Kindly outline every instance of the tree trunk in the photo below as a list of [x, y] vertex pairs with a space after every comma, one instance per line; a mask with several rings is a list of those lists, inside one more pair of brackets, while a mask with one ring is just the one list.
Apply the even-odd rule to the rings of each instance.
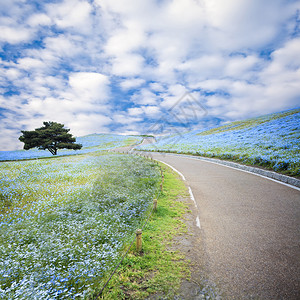
[[50, 148], [46, 148], [49, 150], [52, 155], [57, 155], [57, 148], [48, 147]]

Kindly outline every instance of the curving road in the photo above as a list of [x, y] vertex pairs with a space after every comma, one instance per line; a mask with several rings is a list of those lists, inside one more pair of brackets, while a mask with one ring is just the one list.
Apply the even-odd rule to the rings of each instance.
[[248, 173], [192, 158], [155, 153], [151, 153], [151, 156], [172, 166], [184, 175], [188, 184], [191, 188], [198, 208], [198, 215], [200, 220], [199, 237], [204, 255], [201, 265], [204, 264], [206, 275], [218, 285], [225, 299], [300, 299], [300, 191], [279, 183]]

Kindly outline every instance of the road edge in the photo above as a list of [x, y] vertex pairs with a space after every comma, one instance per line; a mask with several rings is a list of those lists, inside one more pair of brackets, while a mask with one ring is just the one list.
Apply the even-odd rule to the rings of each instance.
[[[236, 169], [263, 177], [285, 185], [300, 191], [300, 180], [292, 177], [281, 174], [275, 172], [262, 169], [255, 167], [244, 165], [238, 163], [211, 158], [209, 158], [184, 154], [180, 154], [161, 152], [155, 152], [163, 155], [188, 157], [186, 158], [201, 160], [217, 164]], [[142, 152], [147, 152], [150, 156], [151, 154], [152, 153], [148, 151], [144, 151]]]

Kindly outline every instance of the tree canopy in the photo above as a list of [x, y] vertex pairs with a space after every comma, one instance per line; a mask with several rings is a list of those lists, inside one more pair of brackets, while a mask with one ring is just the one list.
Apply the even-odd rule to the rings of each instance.
[[40, 150], [50, 150], [51, 154], [56, 155], [58, 149], [62, 149], [64, 148], [69, 149], [78, 150], [82, 148], [82, 144], [76, 144], [76, 139], [69, 133], [70, 129], [64, 128], [64, 124], [59, 123], [49, 121], [51, 122], [43, 122], [44, 126], [36, 129], [32, 131], [22, 131], [21, 130], [22, 134], [19, 138], [20, 141], [24, 143], [24, 149], [27, 150], [37, 147]]

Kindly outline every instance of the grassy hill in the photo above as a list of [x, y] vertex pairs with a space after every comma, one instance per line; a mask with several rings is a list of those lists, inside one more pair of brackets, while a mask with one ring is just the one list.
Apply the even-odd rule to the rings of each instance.
[[104, 285], [104, 281], [123, 254], [124, 245], [132, 238], [136, 229], [141, 227], [152, 208], [152, 201], [159, 191], [160, 172], [158, 166], [149, 160], [136, 156], [103, 152], [99, 152], [51, 159], [2, 162], [0, 166], [0, 299], [83, 299], [88, 294]]
[[300, 109], [295, 109], [287, 111], [230, 123], [223, 126], [213, 128], [194, 131], [186, 133], [163, 137], [159, 138], [156, 143], [140, 147], [140, 149], [154, 151], [160, 151], [180, 153], [185, 153], [209, 157], [215, 157], [223, 159], [232, 160], [247, 164], [259, 166], [289, 175], [296, 176], [300, 176]]
[[[107, 150], [115, 148], [122, 147], [138, 143], [143, 139], [138, 136], [129, 136], [113, 134], [92, 134], [76, 138], [76, 142], [82, 144], [83, 146], [81, 150], [67, 150], [63, 149], [58, 151], [58, 156], [70, 155], [79, 154], [90, 153], [90, 152]], [[31, 149], [29, 150], [3, 151], [0, 151], [0, 161], [15, 160], [29, 159], [43, 157], [51, 157], [52, 155], [49, 151], [45, 150], [44, 151], [36, 149]]]

